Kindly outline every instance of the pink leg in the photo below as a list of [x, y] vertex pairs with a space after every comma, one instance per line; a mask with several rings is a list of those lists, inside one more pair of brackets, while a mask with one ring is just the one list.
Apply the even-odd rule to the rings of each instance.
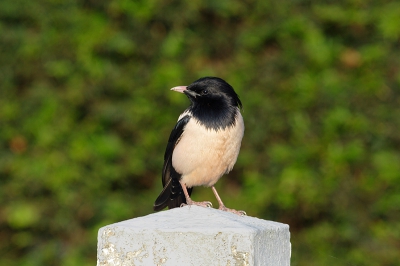
[[232, 209], [227, 208], [222, 201], [216, 190], [214, 186], [212, 186], [212, 189], [217, 200], [219, 204], [219, 208], [218, 209], [220, 210], [229, 212], [242, 216], [246, 215], [246, 212], [244, 211], [239, 211]]
[[182, 204], [181, 207], [185, 205], [195, 205], [205, 207], [212, 207], [212, 203], [208, 201], [200, 202], [196, 202], [191, 199], [188, 193], [186, 186], [183, 182], [180, 182], [181, 185], [186, 199], [187, 204]]

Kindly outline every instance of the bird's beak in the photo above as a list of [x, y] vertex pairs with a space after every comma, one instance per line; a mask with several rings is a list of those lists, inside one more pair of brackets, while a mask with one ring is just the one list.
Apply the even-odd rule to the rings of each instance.
[[172, 91], [174, 91], [178, 92], [183, 93], [187, 90], [187, 86], [179, 86], [171, 88]]
[[198, 96], [200, 96], [195, 92], [187, 89], [187, 86], [176, 86], [178, 87], [173, 87], [171, 90], [178, 92], [183, 93], [189, 97], [190, 99], [190, 97], [195, 98]]

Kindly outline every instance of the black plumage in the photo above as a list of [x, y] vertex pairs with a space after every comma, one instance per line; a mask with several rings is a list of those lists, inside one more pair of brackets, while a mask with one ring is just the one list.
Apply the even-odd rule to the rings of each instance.
[[162, 175], [163, 190], [155, 201], [154, 210], [159, 211], [166, 207], [171, 208], [179, 207], [183, 204], [206, 206], [210, 206], [211, 202], [193, 202], [190, 197], [194, 186], [211, 186], [222, 210], [243, 214], [244, 212], [226, 208], [215, 190], [214, 185], [222, 175], [229, 172], [232, 168], [236, 161], [244, 131], [244, 125], [240, 110], [242, 103], [232, 87], [222, 79], [214, 77], [206, 77], [198, 80], [186, 87], [182, 86], [172, 88], [172, 90], [186, 94], [191, 102], [190, 106], [182, 113], [170, 135], [164, 157], [164, 165]]
[[[163, 168], [162, 177], [163, 191], [161, 192], [154, 205], [154, 210], [157, 211], [161, 210], [168, 206], [169, 209], [181, 206], [182, 203], [186, 204], [186, 200], [181, 186], [179, 182], [181, 174], [177, 173], [172, 165], [172, 156], [174, 148], [183, 132], [184, 127], [190, 119], [190, 116], [186, 115], [178, 121], [176, 125], [172, 131], [169, 138], [166, 150], [164, 156], [164, 164]], [[190, 196], [192, 191], [191, 187], [188, 192]]]

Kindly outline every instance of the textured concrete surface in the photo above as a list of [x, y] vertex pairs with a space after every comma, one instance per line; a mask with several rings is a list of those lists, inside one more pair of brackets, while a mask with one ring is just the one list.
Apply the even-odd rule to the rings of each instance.
[[277, 266], [290, 264], [291, 249], [289, 227], [288, 225], [247, 216], [240, 216], [215, 209], [195, 206], [185, 206], [109, 225], [101, 228], [98, 235], [97, 266], [158, 265], [231, 265], [270, 265]]

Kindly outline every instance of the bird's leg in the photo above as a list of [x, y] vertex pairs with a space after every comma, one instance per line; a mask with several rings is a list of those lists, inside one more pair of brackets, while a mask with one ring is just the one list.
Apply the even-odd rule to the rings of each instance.
[[186, 186], [183, 182], [180, 181], [180, 183], [182, 187], [186, 200], [186, 204], [181, 204], [181, 207], [185, 205], [195, 205], [205, 207], [212, 207], [212, 203], [208, 201], [200, 202], [196, 202], [191, 199], [188, 193]]
[[220, 210], [229, 212], [242, 216], [246, 215], [246, 212], [244, 211], [239, 211], [232, 209], [227, 208], [222, 201], [216, 190], [214, 186], [212, 186], [212, 189], [217, 200], [219, 204], [219, 208], [218, 209]]

